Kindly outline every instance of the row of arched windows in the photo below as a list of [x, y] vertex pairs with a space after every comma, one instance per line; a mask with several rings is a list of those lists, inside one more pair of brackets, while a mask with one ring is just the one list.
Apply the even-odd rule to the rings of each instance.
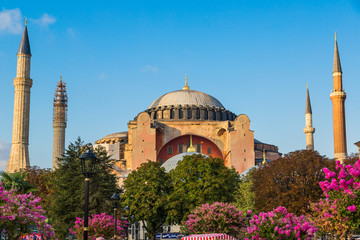
[[[187, 151], [187, 150], [190, 145], [190, 140], [187, 145], [180, 143], [177, 146], [177, 154], [179, 154]], [[196, 152], [201, 153], [202, 153], [202, 146], [199, 142], [198, 144], [194, 144], [194, 146], [196, 150]], [[167, 147], [167, 154], [169, 155], [173, 155], [174, 153], [173, 145], [172, 147], [171, 145]], [[207, 150], [207, 154], [211, 154], [211, 147], [208, 147]], [[183, 148], [187, 147], [186, 148], [186, 149]]]

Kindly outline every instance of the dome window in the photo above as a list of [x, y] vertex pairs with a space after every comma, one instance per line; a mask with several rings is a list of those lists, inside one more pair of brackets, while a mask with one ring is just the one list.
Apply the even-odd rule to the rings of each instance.
[[172, 155], [173, 153], [173, 147], [172, 146], [168, 146], [167, 151], [168, 155]]

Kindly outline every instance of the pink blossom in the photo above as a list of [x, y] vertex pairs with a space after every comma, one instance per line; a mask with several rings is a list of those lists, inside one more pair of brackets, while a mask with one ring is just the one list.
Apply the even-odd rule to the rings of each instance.
[[356, 212], [356, 206], [354, 205], [350, 206], [347, 207], [348, 211], [352, 212]]

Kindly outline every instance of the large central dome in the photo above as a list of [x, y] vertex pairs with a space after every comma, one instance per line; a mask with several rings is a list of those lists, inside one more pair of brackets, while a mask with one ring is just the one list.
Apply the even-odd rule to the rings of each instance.
[[170, 121], [192, 121], [196, 120], [217, 121], [232, 121], [236, 118], [235, 114], [225, 109], [223, 105], [215, 98], [205, 93], [199, 91], [191, 90], [187, 84], [187, 78], [183, 90], [179, 90], [167, 93], [158, 98], [150, 105], [146, 111], [149, 115], [151, 119]]
[[197, 106], [221, 108], [225, 107], [215, 98], [205, 93], [199, 91], [191, 90], [178, 90], [168, 93], [167, 93], [158, 98], [150, 105], [148, 109], [167, 106], [187, 106], [185, 105], [193, 106], [193, 105]]

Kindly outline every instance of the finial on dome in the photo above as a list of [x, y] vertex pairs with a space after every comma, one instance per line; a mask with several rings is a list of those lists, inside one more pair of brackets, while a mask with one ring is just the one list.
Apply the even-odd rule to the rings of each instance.
[[190, 90], [190, 89], [187, 83], [187, 75], [186, 73], [185, 82], [185, 87], [184, 85], [183, 90]]
[[187, 148], [187, 152], [196, 152], [196, 151], [192, 144], [192, 135], [190, 135], [190, 145], [188, 149]]
[[265, 149], [263, 149], [263, 159], [262, 164], [264, 165], [268, 162], [266, 160]]

